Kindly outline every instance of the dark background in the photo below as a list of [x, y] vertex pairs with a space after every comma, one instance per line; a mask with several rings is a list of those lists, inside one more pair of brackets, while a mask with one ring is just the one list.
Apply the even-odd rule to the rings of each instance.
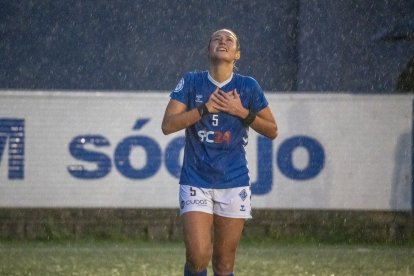
[[210, 34], [217, 29], [225, 27], [232, 29], [240, 36], [243, 56], [238, 64], [239, 72], [256, 78], [266, 91], [311, 91], [392, 92], [397, 89], [398, 79], [414, 56], [414, 1], [390, 0], [333, 1], [291, 0], [272, 1], [260, 0], [246, 1], [162, 0], [138, 1], [104, 0], [99, 1], [1, 1], [0, 8], [0, 89], [71, 90], [172, 90], [186, 71], [207, 69], [206, 49]]

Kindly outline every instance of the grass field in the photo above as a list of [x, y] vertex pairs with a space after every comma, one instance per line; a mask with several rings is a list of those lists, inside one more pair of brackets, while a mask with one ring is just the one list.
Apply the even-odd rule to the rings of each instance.
[[[76, 242], [0, 242], [0, 275], [157, 275], [182, 275], [182, 268], [184, 260], [184, 249], [182, 243], [176, 242], [109, 241]], [[236, 276], [251, 275], [259, 276], [267, 275], [414, 275], [414, 248], [405, 246], [371, 245], [337, 245], [285, 244], [271, 241], [267, 242], [243, 242], [239, 247], [235, 272]]]

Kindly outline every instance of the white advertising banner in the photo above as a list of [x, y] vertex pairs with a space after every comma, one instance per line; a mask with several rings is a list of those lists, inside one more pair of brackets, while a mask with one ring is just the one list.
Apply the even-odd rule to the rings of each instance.
[[[0, 207], [50, 207], [178, 208], [178, 178], [182, 157], [184, 131], [168, 136], [163, 135], [160, 127], [164, 110], [169, 99], [168, 92], [127, 93], [11, 91], [0, 91]], [[413, 95], [338, 94], [320, 93], [266, 93], [278, 123], [279, 135], [273, 142], [251, 131], [247, 150], [253, 193], [252, 208], [296, 209], [412, 210]]]

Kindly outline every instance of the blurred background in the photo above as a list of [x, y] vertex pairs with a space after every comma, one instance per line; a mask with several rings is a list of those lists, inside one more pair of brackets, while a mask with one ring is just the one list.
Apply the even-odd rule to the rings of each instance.
[[367, 92], [380, 93], [398, 91], [398, 82], [414, 55], [414, 2], [401, 0], [333, 1], [315, 1], [285, 0], [274, 2], [263, 0], [222, 1], [182, 0], [162, 1], [157, 0], [141, 1], [103, 1], [96, 2], [74, 1], [1, 1], [0, 6], [0, 89], [100, 90], [172, 90], [185, 71], [206, 69], [206, 49], [210, 35], [214, 30], [225, 27], [232, 29], [239, 35], [241, 41], [242, 57], [238, 65], [240, 73], [251, 75], [268, 91], [304, 91]]

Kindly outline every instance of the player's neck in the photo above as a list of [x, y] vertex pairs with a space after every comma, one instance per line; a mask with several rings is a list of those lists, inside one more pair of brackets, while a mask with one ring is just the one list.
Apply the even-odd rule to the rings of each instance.
[[218, 64], [214, 64], [210, 65], [209, 73], [214, 80], [220, 83], [225, 81], [229, 79], [231, 76], [233, 72], [233, 65], [223, 64], [224, 63], [217, 65]]

